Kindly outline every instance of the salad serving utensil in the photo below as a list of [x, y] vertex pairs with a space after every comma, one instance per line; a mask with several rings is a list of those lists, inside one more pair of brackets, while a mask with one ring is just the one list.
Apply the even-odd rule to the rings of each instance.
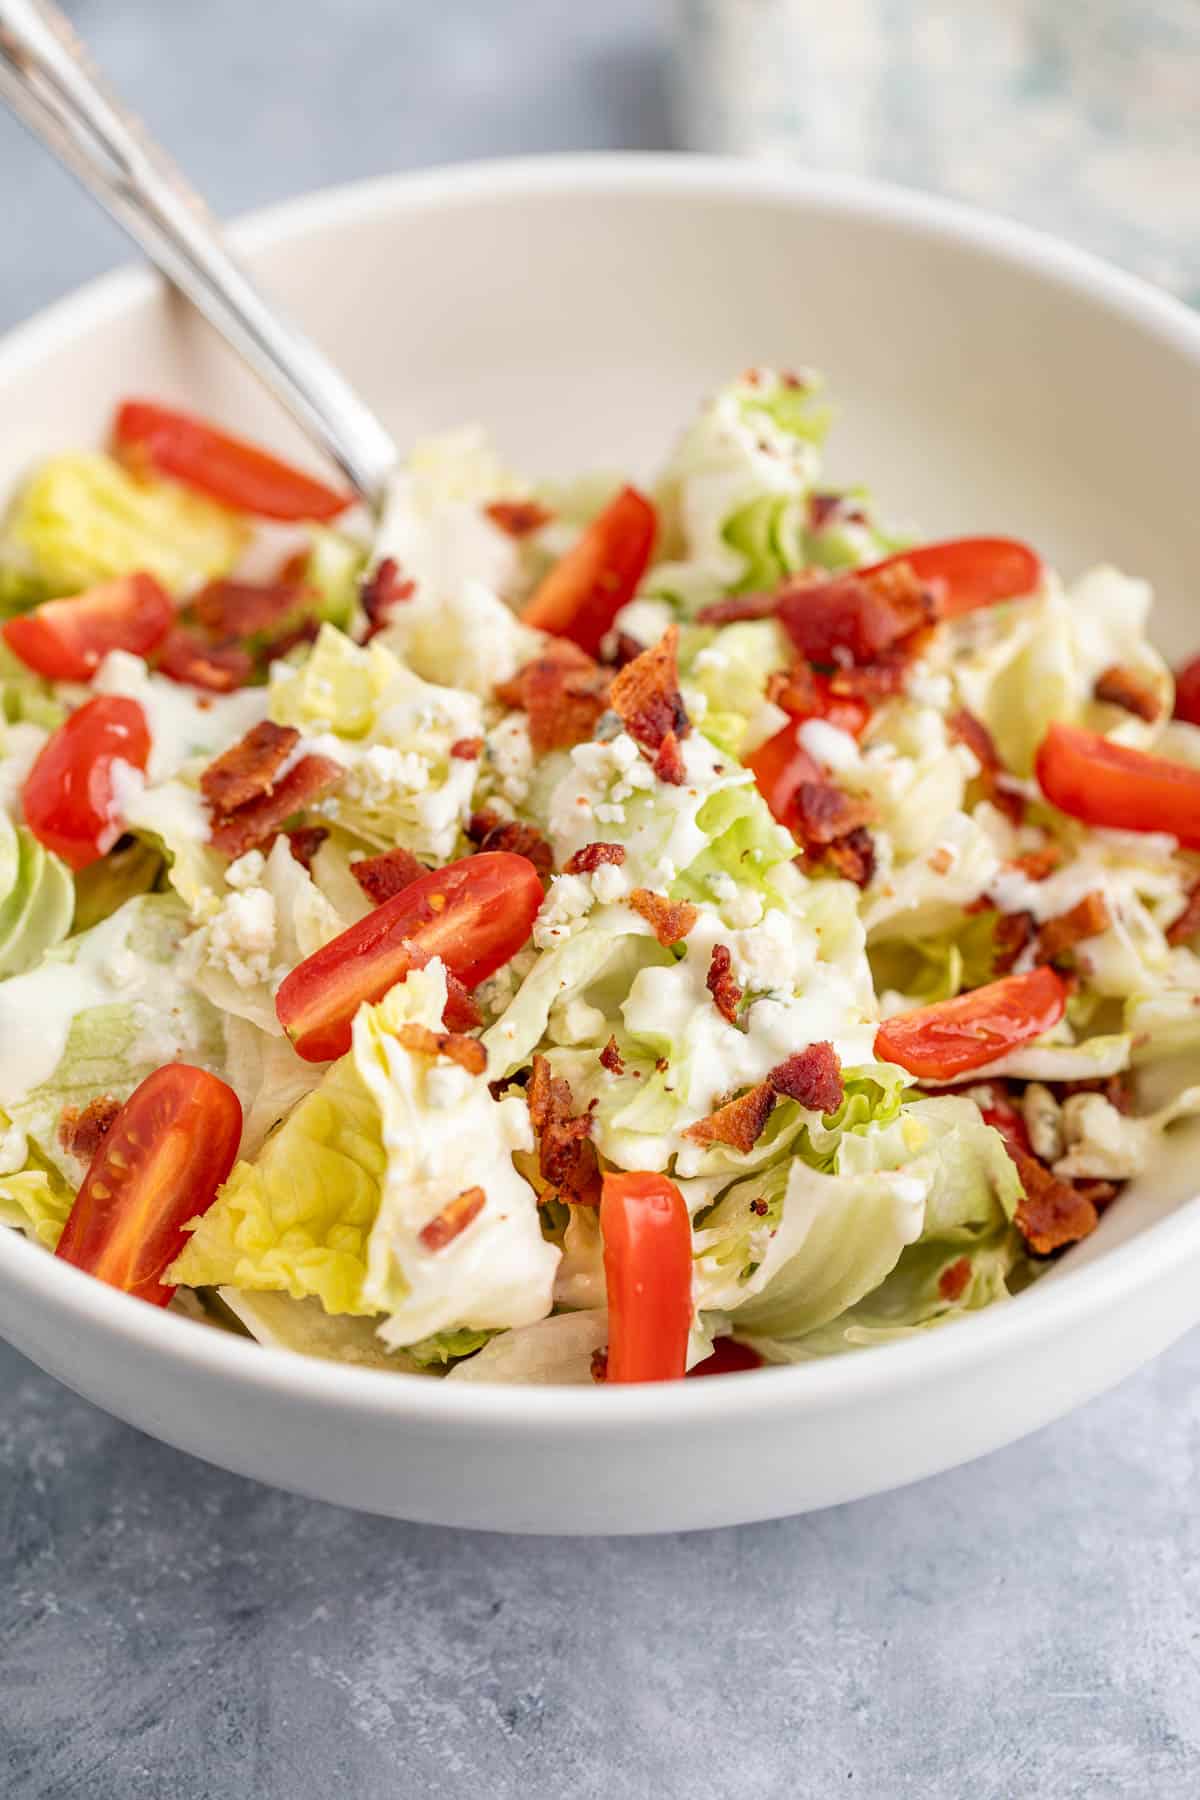
[[334, 461], [369, 508], [378, 513], [399, 457], [393, 438], [324, 353], [266, 299], [224, 242], [218, 223], [194, 189], [98, 75], [70, 23], [52, 0], [0, 0], [0, 96], [28, 129], [44, 143], [232, 347], [315, 444]]

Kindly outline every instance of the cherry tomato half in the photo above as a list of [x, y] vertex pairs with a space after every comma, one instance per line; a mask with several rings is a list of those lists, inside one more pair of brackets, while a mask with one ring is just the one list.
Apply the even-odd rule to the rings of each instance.
[[1018, 540], [993, 537], [973, 537], [938, 542], [903, 551], [856, 573], [863, 575], [906, 562], [921, 581], [938, 590], [942, 616], [952, 617], [1009, 599], [1020, 598], [1033, 593], [1042, 581], [1043, 565], [1035, 550]]
[[1196, 656], [1176, 671], [1174, 717], [1200, 727], [1200, 656]]
[[662, 1174], [636, 1172], [604, 1174], [600, 1215], [609, 1315], [609, 1338], [606, 1381], [625, 1383], [678, 1379], [684, 1375], [692, 1309], [692, 1237], [689, 1215], [679, 1188]]
[[290, 971], [275, 996], [277, 1015], [301, 1057], [314, 1062], [342, 1055], [350, 1048], [353, 1018], [361, 1004], [378, 1002], [390, 988], [431, 957], [440, 956], [450, 974], [471, 989], [505, 963], [527, 942], [543, 897], [540, 877], [527, 858], [507, 852], [484, 852], [419, 878]]
[[793, 805], [797, 791], [803, 783], [823, 781], [820, 766], [797, 742], [798, 722], [790, 722], [747, 757], [745, 761], [774, 818], [780, 823], [790, 828], [793, 817]]
[[877, 1029], [874, 1054], [881, 1060], [895, 1063], [924, 1081], [947, 1081], [983, 1067], [1051, 1028], [1063, 1015], [1068, 991], [1066, 983], [1050, 966], [1040, 966], [1029, 973], [1008, 976], [951, 999], [890, 1018]]
[[175, 1290], [160, 1279], [188, 1241], [183, 1225], [209, 1207], [233, 1167], [242, 1131], [242, 1108], [235, 1093], [212, 1073], [184, 1064], [171, 1064], [149, 1075], [128, 1099], [99, 1146], [69, 1216], [55, 1254], [114, 1287], [156, 1305], [166, 1306]]
[[166, 638], [175, 614], [171, 600], [156, 579], [147, 573], [135, 573], [96, 587], [74, 597], [50, 601], [5, 622], [2, 633], [7, 644], [28, 667], [49, 680], [88, 682], [108, 652], [119, 649], [145, 658]]
[[633, 487], [626, 486], [584, 530], [579, 539], [542, 580], [522, 611], [523, 622], [552, 634], [570, 638], [590, 655], [595, 656], [618, 611], [632, 599], [651, 556], [656, 528], [656, 513], [651, 502]]
[[37, 757], [24, 784], [22, 800], [25, 822], [35, 837], [77, 871], [96, 861], [110, 849], [122, 832], [122, 823], [115, 811], [113, 764], [119, 761], [144, 771], [152, 743], [142, 707], [134, 700], [119, 696], [99, 695], [85, 702], [54, 732]]
[[329, 521], [354, 504], [352, 495], [337, 492], [266, 451], [227, 434], [199, 419], [149, 401], [129, 400], [120, 405], [113, 428], [116, 449], [135, 466], [147, 464], [160, 473], [199, 490], [231, 509], [281, 521]]
[[1035, 772], [1043, 793], [1059, 810], [1087, 824], [1139, 832], [1161, 832], [1175, 836], [1184, 847], [1200, 850], [1200, 769], [1113, 742], [1100, 734], [1055, 722], [1037, 751]]

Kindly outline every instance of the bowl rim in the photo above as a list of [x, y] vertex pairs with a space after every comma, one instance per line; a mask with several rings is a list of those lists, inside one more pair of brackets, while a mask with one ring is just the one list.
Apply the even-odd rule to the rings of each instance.
[[[1089, 1264], [979, 1314], [964, 1331], [936, 1332], [856, 1353], [748, 1372], [737, 1382], [592, 1388], [437, 1382], [258, 1345], [135, 1300], [53, 1257], [15, 1231], [0, 1232], [0, 1272], [46, 1310], [78, 1315], [130, 1351], [152, 1354], [194, 1374], [231, 1380], [257, 1392], [382, 1419], [435, 1421], [443, 1427], [534, 1435], [564, 1424], [603, 1438], [652, 1421], [661, 1429], [737, 1418], [744, 1424], [888, 1397], [1000, 1356], [1034, 1347], [1156, 1284], [1183, 1259], [1200, 1254], [1200, 1193]], [[930, 240], [954, 243], [1042, 278], [1166, 342], [1200, 369], [1200, 317], [1184, 304], [1093, 254], [1022, 224], [957, 202], [872, 180], [723, 157], [603, 152], [489, 160], [390, 174], [304, 194], [252, 212], [230, 228], [238, 250], [251, 255], [363, 218], [563, 192], [660, 197], [750, 198], [897, 227]], [[153, 296], [162, 284], [148, 268], [124, 267], [97, 277], [0, 336], [0, 392], [7, 377]]]

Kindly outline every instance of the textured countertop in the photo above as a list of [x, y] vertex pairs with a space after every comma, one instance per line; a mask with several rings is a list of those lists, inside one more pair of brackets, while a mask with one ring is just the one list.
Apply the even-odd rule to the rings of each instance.
[[[1195, 1506], [1200, 1433], [1200, 1334], [1121, 1388], [1016, 1448], [898, 1495], [776, 1524], [659, 1540], [523, 1540], [408, 1526], [342, 1513], [208, 1469], [115, 1423], [0, 1346], [0, 1793], [8, 1800], [50, 1797], [292, 1800], [477, 1795], [496, 1800], [625, 1795], [954, 1800], [1189, 1799], [1200, 1790], [1200, 1527]], [[492, 152], [668, 143], [664, 72], [656, 19], [640, 0], [581, 10], [550, 0], [387, 6], [380, 0], [231, 1], [87, 0], [72, 9], [101, 61], [225, 211], [388, 168]], [[0, 118], [0, 176], [7, 250], [0, 268], [0, 325], [11, 322], [124, 253], [119, 240], [15, 127]]]

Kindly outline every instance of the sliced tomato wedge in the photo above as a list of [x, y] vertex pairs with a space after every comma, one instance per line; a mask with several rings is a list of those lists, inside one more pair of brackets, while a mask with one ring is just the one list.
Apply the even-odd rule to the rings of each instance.
[[77, 596], [46, 602], [29, 612], [7, 620], [2, 628], [5, 642], [28, 667], [49, 680], [88, 682], [105, 656], [114, 649], [146, 657], [167, 637], [175, 614], [171, 600], [156, 579], [147, 573], [135, 573], [93, 588]]
[[100, 859], [117, 840], [124, 828], [115, 811], [113, 765], [119, 761], [144, 771], [149, 758], [152, 739], [140, 704], [126, 697], [101, 695], [90, 699], [68, 717], [45, 744], [27, 776], [22, 795], [24, 819], [33, 836], [77, 871]]
[[688, 1378], [705, 1377], [747, 1371], [762, 1366], [763, 1359], [754, 1349], [731, 1338], [723, 1337], [715, 1340], [711, 1354], [687, 1371]]
[[980, 1103], [981, 1115], [985, 1123], [999, 1131], [1011, 1148], [1026, 1154], [1031, 1154], [1031, 1146], [1023, 1115], [1006, 1096], [993, 1089], [987, 1103]]
[[131, 399], [119, 406], [114, 425], [114, 446], [133, 466], [145, 466], [196, 489], [232, 509], [279, 521], [331, 521], [353, 504], [354, 496], [340, 493], [262, 449], [230, 435], [196, 417], [147, 401]]
[[1200, 769], [1119, 744], [1082, 728], [1054, 723], [1037, 751], [1035, 773], [1043, 793], [1059, 810], [1087, 824], [1139, 832], [1159, 832], [1174, 835], [1185, 848], [1200, 849]]
[[1175, 674], [1175, 694], [1174, 717], [1200, 727], [1200, 656], [1197, 656], [1181, 667]]
[[822, 720], [856, 738], [860, 737], [870, 721], [872, 709], [869, 703], [858, 695], [837, 693], [832, 686], [832, 677], [816, 670], [811, 677], [811, 701], [798, 705], [789, 703], [786, 697], [780, 700], [780, 706], [799, 722], [814, 718]]
[[796, 792], [803, 783], [820, 783], [824, 779], [820, 767], [797, 741], [798, 724], [793, 721], [744, 759], [774, 818], [780, 823], [790, 828], [794, 814]]
[[1067, 983], [1049, 966], [1040, 966], [1029, 973], [1008, 976], [951, 999], [890, 1018], [881, 1025], [875, 1038], [875, 1054], [880, 1060], [893, 1062], [924, 1081], [948, 1081], [983, 1067], [1049, 1029], [1062, 1017], [1068, 993]]
[[920, 580], [937, 591], [942, 617], [952, 617], [1009, 599], [1019, 598], [1034, 592], [1040, 583], [1044, 569], [1040, 558], [1030, 546], [1018, 540], [996, 537], [972, 537], [938, 542], [903, 551], [855, 573], [866, 575], [906, 562]]
[[166, 1306], [175, 1290], [160, 1279], [187, 1243], [185, 1223], [208, 1208], [233, 1168], [242, 1131], [242, 1107], [233, 1090], [211, 1073], [185, 1064], [171, 1064], [149, 1075], [129, 1098], [100, 1143], [68, 1218], [55, 1254], [112, 1286], [157, 1306]]
[[679, 1189], [663, 1175], [646, 1172], [604, 1174], [600, 1213], [609, 1316], [609, 1338], [606, 1380], [617, 1383], [660, 1381], [684, 1377], [687, 1346], [692, 1314], [692, 1238], [689, 1214]]
[[656, 531], [656, 514], [652, 503], [634, 487], [626, 486], [583, 532], [575, 544], [545, 576], [521, 612], [524, 622], [554, 635], [569, 637], [590, 655], [595, 656], [618, 611], [632, 599], [649, 561]]
[[450, 974], [470, 990], [510, 959], [528, 939], [544, 895], [536, 868], [523, 856], [498, 851], [474, 855], [419, 878], [297, 966], [283, 981], [276, 996], [277, 1016], [301, 1057], [318, 1062], [342, 1055], [350, 1048], [353, 1017], [361, 1004], [377, 1002], [394, 985], [434, 956], [441, 958]]

